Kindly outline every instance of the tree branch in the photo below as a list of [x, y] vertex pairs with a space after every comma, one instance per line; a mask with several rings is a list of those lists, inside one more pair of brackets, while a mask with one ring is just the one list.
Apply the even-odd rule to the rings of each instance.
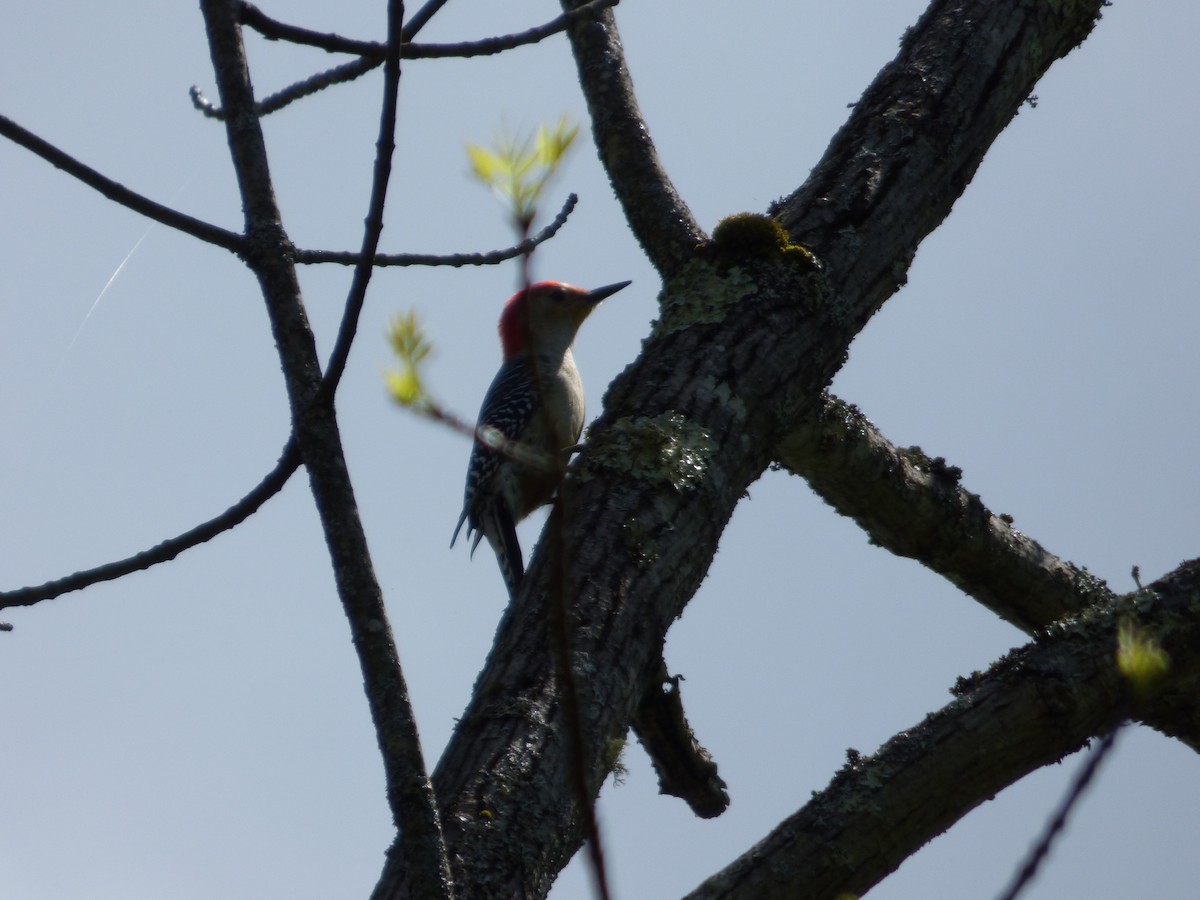
[[1103, 581], [1046, 551], [1042, 546], [1013, 527], [1010, 521], [989, 511], [978, 498], [959, 484], [960, 471], [939, 458], [931, 459], [918, 448], [900, 449], [891, 444], [857, 408], [835, 397], [828, 397], [816, 419], [797, 425], [778, 445], [779, 463], [803, 478], [838, 512], [855, 520], [875, 543], [900, 556], [915, 559], [938, 573], [1001, 617], [1029, 633], [1113, 596]]
[[[443, 266], [458, 267], [470, 265], [494, 265], [529, 253], [539, 245], [554, 236], [565, 223], [577, 204], [578, 196], [572, 193], [568, 197], [562, 208], [553, 221], [536, 234], [509, 248], [481, 253], [467, 253], [440, 255], [424, 254], [376, 254], [373, 263], [376, 267], [391, 266]], [[295, 251], [295, 262], [302, 264], [335, 263], [345, 265], [358, 265], [362, 258], [360, 253], [299, 249]]]
[[1007, 655], [984, 674], [957, 689], [955, 700], [917, 726], [899, 733], [870, 758], [853, 757], [827, 788], [727, 868], [708, 879], [689, 895], [687, 900], [766, 900], [796, 896], [796, 885], [804, 885], [804, 896], [862, 895], [898, 867], [903, 860], [977, 806], [1036, 768], [1058, 761], [1117, 724], [1125, 711], [1138, 709], [1130, 685], [1116, 666], [1117, 627], [1127, 619], [1154, 633], [1172, 658], [1168, 681], [1161, 691], [1197, 695], [1200, 675], [1200, 561], [1192, 561], [1147, 590], [1055, 627], [1051, 634]]
[[1122, 726], [1116, 726], [1106, 734], [1088, 756], [1081, 770], [1074, 778], [1070, 789], [1036, 843], [1031, 850], [1014, 879], [1001, 896], [1000, 900], [1017, 900], [1024, 888], [1031, 884], [1042, 862], [1046, 860], [1053, 843], [1063, 832], [1069, 813], [1077, 807], [1079, 802], [1085, 794], [1102, 761], [1110, 755]]
[[[256, 113], [261, 117], [277, 111], [294, 102], [337, 84], [353, 81], [380, 66], [383, 59], [363, 57], [318, 73], [268, 96], [256, 104]], [[197, 86], [193, 85], [188, 91], [194, 107], [206, 117], [220, 121], [225, 119], [225, 111], [208, 100]]]
[[[780, 464], [809, 481], [810, 486], [838, 512], [855, 520], [876, 544], [900, 556], [917, 560], [1026, 633], [1033, 634], [1066, 616], [1078, 614], [1088, 607], [1111, 604], [1116, 596], [1101, 579], [1049, 553], [1040, 544], [1013, 528], [1010, 519], [990, 513], [979, 498], [959, 485], [960, 471], [940, 458], [930, 459], [919, 447], [902, 450], [892, 445], [856, 407], [828, 396], [823, 409], [814, 420], [798, 425], [779, 445]], [[1173, 706], [1160, 703], [1146, 723], [1200, 751], [1200, 710], [1190, 697]]]
[[[464, 58], [494, 54], [518, 47], [537, 43], [564, 30], [575, 22], [617, 5], [620, 0], [590, 0], [546, 23], [519, 32], [473, 41], [438, 44], [415, 44], [410, 39], [426, 22], [436, 9], [421, 18], [414, 17], [414, 24], [406, 27], [400, 52], [402, 59], [442, 58]], [[349, 53], [369, 59], [382, 60], [387, 46], [377, 42], [355, 40], [275, 21], [249, 2], [241, 2], [241, 18], [244, 23], [270, 40], [284, 40], [296, 44], [310, 46], [333, 53]], [[442, 2], [435, 5], [440, 9]]]
[[411, 41], [424, 27], [446, 4], [449, 0], [427, 0], [416, 13], [410, 16], [404, 27], [403, 38], [406, 42]]
[[[272, 113], [296, 101], [333, 85], [354, 80], [377, 67], [383, 60], [386, 45], [375, 42], [361, 41], [290, 25], [271, 19], [250, 3], [241, 2], [242, 21], [271, 40], [284, 40], [333, 52], [357, 54], [359, 59], [316, 74], [265, 98], [256, 108], [260, 117]], [[418, 13], [411, 28], [406, 28], [401, 51], [401, 58], [467, 58], [494, 54], [537, 42], [564, 30], [572, 23], [616, 5], [620, 0], [590, 0], [577, 9], [548, 22], [522, 32], [475, 41], [446, 44], [410, 44], [412, 37], [444, 3], [430, 3]], [[194, 106], [206, 116], [220, 120], [225, 113], [206, 99], [196, 86], [190, 91]]]
[[[659, 160], [647, 126], [639, 110], [612, 12], [606, 12], [573, 25], [569, 34], [581, 84], [588, 106], [596, 148], [633, 232], [659, 274], [674, 273], [705, 238], [705, 234], [674, 187]], [[561, 0], [564, 10], [579, 8], [577, 0]]]
[[398, 0], [389, 0], [389, 32], [388, 51], [384, 63], [384, 88], [371, 191], [359, 260], [356, 264], [339, 328], [316, 403], [331, 403], [347, 362], [370, 280], [374, 272], [374, 263], [383, 227], [384, 209], [395, 146], [396, 112], [401, 71], [400, 62], [401, 32], [404, 5]]
[[0, 116], [0, 134], [32, 152], [97, 191], [108, 199], [155, 221], [206, 242], [240, 254], [246, 250], [246, 244], [242, 236], [182, 213], [152, 200], [125, 187], [72, 157], [53, 145], [4, 116]]
[[632, 720], [632, 728], [650, 759], [659, 778], [659, 793], [683, 799], [698, 817], [713, 818], [726, 811], [730, 801], [726, 783], [718, 774], [718, 768], [710, 753], [697, 741], [684, 713], [680, 690], [681, 675], [670, 677], [664, 662], [660, 662], [658, 671], [646, 687]]
[[279, 492], [299, 466], [300, 459], [294, 439], [288, 440], [276, 465], [253, 490], [223, 513], [179, 535], [129, 557], [36, 586], [0, 593], [0, 609], [18, 606], [27, 606], [102, 582], [112, 580], [175, 558], [181, 553], [235, 527], [254, 513], [269, 499]]
[[[365, 58], [359, 58], [316, 74], [266, 97], [257, 106], [257, 111], [260, 116], [265, 116], [280, 110], [294, 102], [337, 84], [348, 83], [378, 68], [384, 61], [380, 58]], [[213, 110], [213, 116], [220, 119], [221, 111]]]
[[542, 25], [519, 32], [475, 41], [444, 44], [406, 44], [403, 51], [404, 59], [452, 58], [467, 58], [494, 54], [536, 43], [567, 29], [574, 23], [589, 19], [616, 5], [620, 0], [589, 0]]
[[237, 14], [240, 22], [270, 40], [280, 40], [299, 45], [315, 47], [330, 53], [342, 53], [369, 57], [381, 62], [386, 54], [386, 43], [345, 38], [333, 33], [319, 32], [279, 21], [268, 16], [252, 3], [239, 0]]
[[[834, 142], [814, 177], [816, 214], [785, 203], [779, 215], [820, 254], [824, 268], [812, 269], [806, 255], [773, 240], [692, 245], [664, 179], [654, 186], [652, 149], [644, 135], [632, 144], [603, 104], [626, 82], [609, 16], [573, 29], [572, 36], [602, 158], [618, 147], [637, 174], [617, 188], [644, 246], [665, 273], [660, 318], [639, 357], [613, 383], [570, 477], [577, 479], [572, 513], [561, 536], [545, 530], [517, 596], [506, 612], [473, 698], [434, 774], [452, 854], [466, 864], [461, 883], [478, 885], [479, 896], [541, 895], [581, 840], [578, 812], [553, 801], [566, 776], [561, 702], [545, 635], [551, 568], [546, 555], [562, 553], [572, 562], [565, 578], [576, 621], [575, 665], [580, 669], [590, 769], [598, 786], [608, 741], [623, 738], [645, 685], [653, 678], [664, 636], [703, 579], [725, 524], [746, 489], [762, 472], [783, 436], [821, 411], [823, 390], [843, 363], [849, 342], [895, 287], [921, 239], [940, 222], [985, 151], [1048, 66], [1088, 33], [1100, 2], [1056, 5], [1052, 16], [1031, 0], [937, 2], [905, 41], [922, 49], [918, 60], [908, 50], [884, 70]], [[950, 86], [955, 114], [949, 122], [927, 112], [932, 92]], [[862, 176], [864, 146], [879, 171], [888, 173], [882, 185]], [[640, 179], [647, 183], [646, 208], [633, 201]], [[990, 27], [1006, 39], [992, 41]]]
[[796, 242], [812, 248], [827, 262], [830, 288], [843, 301], [847, 323], [856, 333], [903, 282], [919, 243], [941, 223], [966, 188], [993, 141], [1017, 113], [1046, 69], [1089, 36], [1104, 0], [1064, 3], [1017, 0], [990, 3], [977, 0], [935, 0], [904, 38], [898, 56], [878, 74], [803, 185], [770, 210]]
[[[252, 249], [245, 258], [260, 282], [283, 368], [296, 441], [309, 478], [330, 555], [336, 583], [350, 627], [383, 760], [389, 804], [396, 824], [405, 836], [403, 851], [413, 873], [414, 888], [422, 898], [452, 897], [447, 860], [432, 790], [424, 769], [417, 730], [378, 583], [375, 579], [344, 456], [337, 421], [331, 403], [315, 404], [322, 384], [314, 337], [306, 319], [289, 243], [273, 192], [264, 140], [255, 107], [234, 0], [201, 0], [221, 102], [228, 113], [225, 124], [246, 218], [246, 233]], [[401, 2], [389, 2], [389, 34], [398, 36], [402, 15]]]

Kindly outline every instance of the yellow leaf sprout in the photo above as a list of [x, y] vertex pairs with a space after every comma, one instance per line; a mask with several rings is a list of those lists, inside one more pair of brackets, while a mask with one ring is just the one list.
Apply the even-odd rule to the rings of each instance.
[[414, 312], [400, 313], [393, 319], [389, 328], [388, 339], [400, 363], [400, 369], [387, 372], [386, 383], [393, 400], [403, 406], [421, 408], [428, 406], [429, 402], [420, 374], [420, 365], [432, 349], [421, 329]]
[[1137, 692], [1145, 692], [1163, 677], [1170, 667], [1170, 658], [1157, 641], [1135, 626], [1129, 619], [1120, 623], [1118, 630], [1117, 664], [1120, 671], [1132, 684]]
[[551, 129], [542, 124], [533, 135], [519, 139], [512, 135], [500, 135], [493, 150], [474, 144], [468, 144], [467, 153], [473, 174], [511, 207], [514, 219], [520, 231], [527, 231], [535, 217], [538, 200], [548, 181], [557, 170], [578, 133], [578, 126], [570, 125], [564, 116]]

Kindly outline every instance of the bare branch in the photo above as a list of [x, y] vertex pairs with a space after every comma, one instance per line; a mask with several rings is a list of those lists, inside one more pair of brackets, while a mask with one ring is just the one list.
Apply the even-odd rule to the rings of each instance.
[[[256, 104], [256, 114], [262, 116], [278, 111], [291, 103], [336, 84], [352, 81], [380, 66], [383, 59], [363, 57], [316, 74], [267, 97]], [[189, 92], [194, 107], [209, 119], [224, 120], [225, 112], [206, 98], [197, 86], [192, 86]]]
[[293, 102], [337, 84], [348, 83], [378, 68], [383, 62], [382, 58], [360, 58], [316, 74], [307, 79], [292, 85], [274, 94], [269, 95], [256, 105], [257, 115], [264, 116], [277, 111]]
[[467, 58], [494, 54], [539, 42], [570, 27], [574, 23], [597, 16], [603, 11], [616, 5], [620, 0], [591, 0], [542, 25], [533, 27], [525, 31], [476, 41], [445, 44], [406, 44], [402, 52], [405, 59], [453, 58]]
[[256, 512], [266, 501], [279, 492], [299, 466], [300, 457], [294, 440], [288, 440], [276, 465], [253, 490], [221, 514], [176, 536], [123, 560], [116, 561], [37, 586], [0, 593], [0, 608], [27, 606], [99, 583], [116, 579], [173, 559], [181, 553], [235, 527]]
[[[359, 41], [286, 24], [270, 18], [251, 4], [242, 2], [243, 21], [269, 39], [283, 40], [332, 52], [353, 53], [360, 59], [323, 71], [267, 97], [256, 105], [257, 115], [264, 116], [279, 110], [293, 102], [336, 84], [352, 81], [379, 66], [384, 59], [385, 45], [375, 42]], [[620, 0], [590, 0], [576, 10], [563, 14], [547, 23], [517, 33], [474, 41], [445, 44], [413, 44], [406, 35], [400, 57], [408, 59], [435, 58], [466, 58], [489, 55], [535, 43], [564, 30], [573, 23], [616, 5]], [[191, 91], [193, 105], [207, 117], [221, 120], [225, 113], [206, 99], [194, 85]], [[413, 35], [443, 3], [428, 3], [430, 12], [410, 30]]]
[[[221, 102], [227, 113], [225, 126], [245, 213], [246, 233], [253, 237], [253, 249], [246, 257], [261, 286], [284, 373], [295, 437], [305, 466], [330, 555], [336, 586], [350, 629], [383, 762], [389, 806], [398, 830], [405, 836], [401, 854], [412, 869], [414, 889], [419, 897], [453, 897], [446, 853], [431, 785], [425, 770], [413, 712], [349, 476], [336, 414], [332, 402], [315, 402], [324, 395], [315, 341], [304, 308], [291, 250], [273, 188], [263, 133], [255, 104], [234, 0], [202, 0], [201, 4]], [[390, 57], [397, 57], [402, 19], [402, 2], [390, 0], [388, 10]]]
[[[169, 561], [183, 552], [235, 527], [255, 512], [286, 483], [300, 463], [293, 439], [288, 441], [276, 466], [252, 491], [221, 514], [178, 535], [128, 557], [38, 585], [0, 592], [0, 608], [28, 606]], [[578, 195], [570, 194], [555, 219], [537, 234], [510, 248], [483, 253], [443, 255], [399, 254], [375, 254], [375, 266], [440, 265], [444, 266], [493, 265], [529, 252], [558, 232], [578, 203]], [[106, 191], [123, 192], [140, 202], [165, 211], [164, 218], [151, 217], [168, 225], [170, 216], [178, 216], [187, 221], [197, 222], [132, 192], [105, 178], [10, 120], [0, 117], [0, 132], [109, 196]], [[359, 265], [363, 252], [296, 251], [296, 261], [302, 263], [332, 262], [347, 265]], [[229, 248], [240, 252], [245, 240], [238, 234], [216, 230], [227, 237]], [[132, 203], [128, 205], [141, 213], [139, 206]], [[336, 388], [333, 382], [327, 390]]]
[[[573, 25], [569, 33], [581, 84], [589, 108], [595, 146], [635, 236], [661, 275], [676, 271], [706, 237], [660, 164], [648, 127], [639, 110], [612, 12], [606, 12]], [[583, 9], [573, 0], [562, 0], [563, 9]]]
[[1103, 581], [1055, 556], [1012, 526], [1011, 519], [991, 513], [979, 498], [959, 485], [960, 471], [940, 458], [931, 459], [918, 448], [900, 449], [891, 444], [856, 407], [829, 396], [817, 417], [797, 426], [778, 446], [780, 464], [806, 479], [816, 492], [840, 513], [859, 523], [874, 542], [900, 556], [916, 559], [1028, 634], [1066, 615], [1113, 596]]
[[382, 233], [384, 210], [394, 151], [399, 82], [401, 77], [400, 56], [403, 3], [391, 0], [389, 7], [390, 39], [384, 65], [384, 87], [371, 190], [359, 261], [356, 265], [337, 336], [325, 371], [325, 375], [316, 402], [321, 403], [331, 401], [345, 369], [370, 280], [374, 272], [374, 260]]
[[680, 682], [684, 679], [682, 675], [669, 676], [664, 661], [647, 687], [632, 719], [632, 727], [658, 774], [660, 793], [683, 799], [698, 817], [713, 818], [726, 811], [730, 801], [726, 783], [718, 774], [718, 768], [710, 753], [700, 745], [687, 721], [682, 704]]
[[579, 807], [593, 887], [597, 900], [610, 900], [607, 867], [594, 798], [599, 789], [599, 784], [608, 773], [606, 769], [597, 774], [588, 757], [588, 738], [581, 686], [582, 676], [576, 672], [572, 643], [576, 625], [570, 613], [571, 596], [566, 576], [570, 561], [562, 536], [566, 522], [574, 515], [573, 484], [565, 479], [565, 460], [558, 470], [558, 495], [547, 527], [557, 535], [558, 552], [552, 555], [551, 596], [549, 600], [548, 641], [555, 665], [555, 675], [561, 687], [559, 696], [564, 713], [566, 753], [569, 797]]
[[403, 38], [405, 42], [411, 41], [416, 35], [446, 4], [449, 0], [429, 0], [414, 14], [409, 18], [404, 27]]
[[[1031, 635], [1059, 620], [1093, 606], [1112, 604], [1116, 596], [1103, 580], [1051, 554], [1038, 543], [1014, 528], [1010, 517], [992, 514], [977, 497], [958, 484], [962, 473], [941, 458], [930, 458], [919, 448], [900, 449], [891, 444], [856, 407], [829, 396], [822, 411], [813, 419], [795, 427], [778, 446], [779, 463], [808, 481], [813, 490], [841, 514], [854, 519], [878, 546], [926, 565], [1003, 618]], [[1200, 712], [1188, 697], [1175, 704], [1159, 703], [1146, 723], [1200, 751]]]
[[179, 212], [133, 191], [103, 175], [6, 117], [0, 115], [0, 134], [32, 152], [91, 187], [109, 199], [148, 218], [202, 240], [240, 254], [248, 247], [242, 236]]
[[1045, 861], [1054, 842], [1063, 833], [1069, 813], [1075, 809], [1095, 775], [1102, 761], [1110, 755], [1122, 726], [1117, 726], [1104, 736], [1099, 744], [1089, 755], [1082, 769], [1074, 778], [1069, 791], [1045, 829], [1011, 884], [1001, 896], [1000, 900], [1017, 900], [1020, 894], [1033, 880], [1041, 864]]
[[[414, 18], [413, 23], [406, 28], [401, 53], [402, 59], [437, 58], [460, 58], [491, 55], [521, 46], [533, 44], [562, 31], [575, 22], [617, 5], [620, 0], [590, 0], [544, 24], [514, 33], [479, 40], [439, 44], [413, 44], [411, 38], [445, 2], [428, 3]], [[281, 40], [322, 49], [328, 52], [346, 53], [381, 61], [385, 54], [385, 44], [356, 40], [286, 24], [270, 18], [250, 3], [244, 2], [240, 4], [242, 22], [272, 40]]]
[[[535, 235], [509, 248], [482, 253], [469, 253], [442, 255], [420, 254], [376, 254], [373, 265], [378, 266], [448, 266], [452, 267], [494, 265], [528, 253], [558, 232], [576, 206], [579, 197], [571, 193], [555, 219]], [[305, 264], [332, 263], [346, 265], [358, 265], [362, 254], [348, 252], [311, 250], [297, 250], [295, 254], [296, 263]]]
[[312, 46], [333, 53], [343, 53], [369, 57], [382, 61], [386, 51], [386, 44], [345, 38], [336, 34], [319, 32], [281, 22], [271, 18], [250, 2], [238, 2], [238, 17], [242, 24], [256, 31], [269, 40], [281, 40], [300, 45]]
[[[283, 486], [300, 463], [294, 442], [289, 440], [278, 463], [256, 488], [220, 515], [130, 557], [86, 570], [36, 586], [31, 586], [0, 593], [0, 608], [26, 606], [129, 574], [173, 559], [181, 553], [235, 527], [251, 515]], [[555, 219], [535, 235], [509, 248], [482, 253], [442, 255], [402, 254], [376, 254], [374, 265], [379, 266], [437, 266], [494, 265], [527, 253], [556, 234], [565, 223], [577, 204], [578, 195], [570, 194]], [[294, 253], [296, 262], [305, 264], [330, 263], [358, 266], [362, 253], [299, 250]], [[475, 431], [469, 426], [463, 426], [468, 436]]]
[[919, 847], [1019, 778], [1078, 749], [1091, 738], [1105, 734], [1134, 706], [1133, 690], [1116, 665], [1116, 632], [1121, 621], [1129, 619], [1154, 630], [1173, 660], [1163, 692], [1190, 693], [1194, 703], [1200, 683], [1200, 563], [1188, 563], [1144, 592], [1055, 627], [1052, 633], [1006, 656], [988, 672], [958, 686], [955, 701], [890, 740], [871, 758], [854, 755], [829, 786], [739, 859], [688, 894], [688, 900], [770, 900], [790, 896], [795, 885], [803, 884], [806, 896], [864, 895]]

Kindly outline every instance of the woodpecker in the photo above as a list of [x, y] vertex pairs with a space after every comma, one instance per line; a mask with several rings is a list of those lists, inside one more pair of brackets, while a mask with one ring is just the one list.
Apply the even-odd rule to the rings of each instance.
[[[632, 283], [626, 280], [589, 291], [559, 282], [537, 282], [508, 299], [498, 322], [504, 360], [482, 402], [467, 473], [463, 508], [450, 543], [452, 548], [465, 521], [472, 554], [485, 536], [495, 553], [509, 593], [514, 597], [525, 570], [514, 525], [553, 497], [560, 477], [559, 461], [579, 440], [584, 420], [584, 394], [571, 346], [581, 323], [601, 301]], [[527, 459], [520, 461], [480, 441], [489, 427], [500, 433], [516, 455], [529, 451], [544, 464]]]

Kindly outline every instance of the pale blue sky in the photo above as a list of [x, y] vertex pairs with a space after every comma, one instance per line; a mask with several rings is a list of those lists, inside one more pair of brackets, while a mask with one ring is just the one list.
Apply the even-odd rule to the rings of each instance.
[[[1200, 7], [1180, 0], [1110, 6], [1092, 38], [1056, 66], [993, 149], [945, 225], [924, 243], [905, 287], [870, 324], [834, 385], [899, 445], [918, 444], [964, 469], [964, 485], [1051, 550], [1128, 591], [1133, 563], [1149, 581], [1198, 553], [1196, 224]], [[366, 897], [392, 838], [375, 741], [305, 478], [299, 477], [244, 526], [151, 571], [0, 617], [17, 628], [0, 636], [0, 894], [20, 900]], [[257, 287], [237, 260], [122, 210], [23, 150], [0, 142], [0, 422], [0, 588], [36, 583], [137, 551], [221, 511], [268, 471], [288, 435], [282, 383]], [[709, 578], [668, 639], [668, 665], [686, 676], [684, 700], [699, 738], [714, 753], [734, 800], [726, 816], [702, 822], [658, 790], [640, 747], [630, 746], [626, 784], [603, 790], [600, 810], [617, 897], [630, 900], [676, 897], [740, 853], [830, 780], [851, 745], [866, 754], [947, 701], [955, 677], [986, 666], [1025, 637], [922, 568], [878, 549], [796, 479], [773, 473], [754, 486], [726, 532]], [[353, 476], [431, 766], [463, 708], [503, 607], [504, 591], [491, 555], [449, 549], [469, 447], [461, 437], [392, 408], [383, 391], [388, 317], [416, 308], [437, 348], [428, 382], [445, 405], [470, 419], [499, 359], [494, 320], [517, 275], [508, 267], [377, 273], [338, 403]], [[718, 4], [625, 0], [616, 11], [639, 97], [667, 169], [705, 227], [731, 212], [758, 210], [801, 183], [854, 102], [926, 5], [922, 0]], [[232, 229], [242, 221], [221, 127], [191, 110], [188, 86], [216, 95], [197, 5], [143, 1], [93, 5], [10, 4], [0, 36], [0, 111], [131, 188]], [[559, 38], [496, 58], [411, 62], [403, 78], [396, 166], [383, 249], [449, 253], [505, 246], [511, 237], [499, 204], [468, 176], [463, 146], [510, 127], [584, 114], [566, 42]], [[1194, 847], [1200, 768], [1192, 751], [1145, 730], [1127, 732], [1028, 898], [1191, 897], [1200, 878]], [[266, 130], [287, 230], [302, 247], [356, 249], [368, 192], [380, 80], [376, 74], [270, 117]], [[569, 190], [582, 198], [568, 227], [536, 256], [536, 275], [589, 286], [634, 279], [588, 321], [576, 350], [594, 416], [605, 384], [634, 357], [653, 317], [657, 285], [585, 140], [550, 193], [547, 218]], [[993, 898], [1003, 886], [1081, 761], [1075, 757], [1006, 791], [917, 855], [869, 896]], [[554, 3], [453, 0], [423, 37], [446, 42], [523, 28], [554, 16]], [[293, 2], [263, 8], [293, 22], [367, 39], [380, 36], [384, 4]], [[332, 56], [250, 39], [250, 65], [260, 95], [335, 62]], [[350, 272], [307, 268], [301, 278], [319, 341], [328, 350]], [[587, 897], [578, 861], [555, 886], [554, 900]], [[100, 289], [138, 246], [90, 317]], [[521, 529], [528, 549], [541, 518]]]

